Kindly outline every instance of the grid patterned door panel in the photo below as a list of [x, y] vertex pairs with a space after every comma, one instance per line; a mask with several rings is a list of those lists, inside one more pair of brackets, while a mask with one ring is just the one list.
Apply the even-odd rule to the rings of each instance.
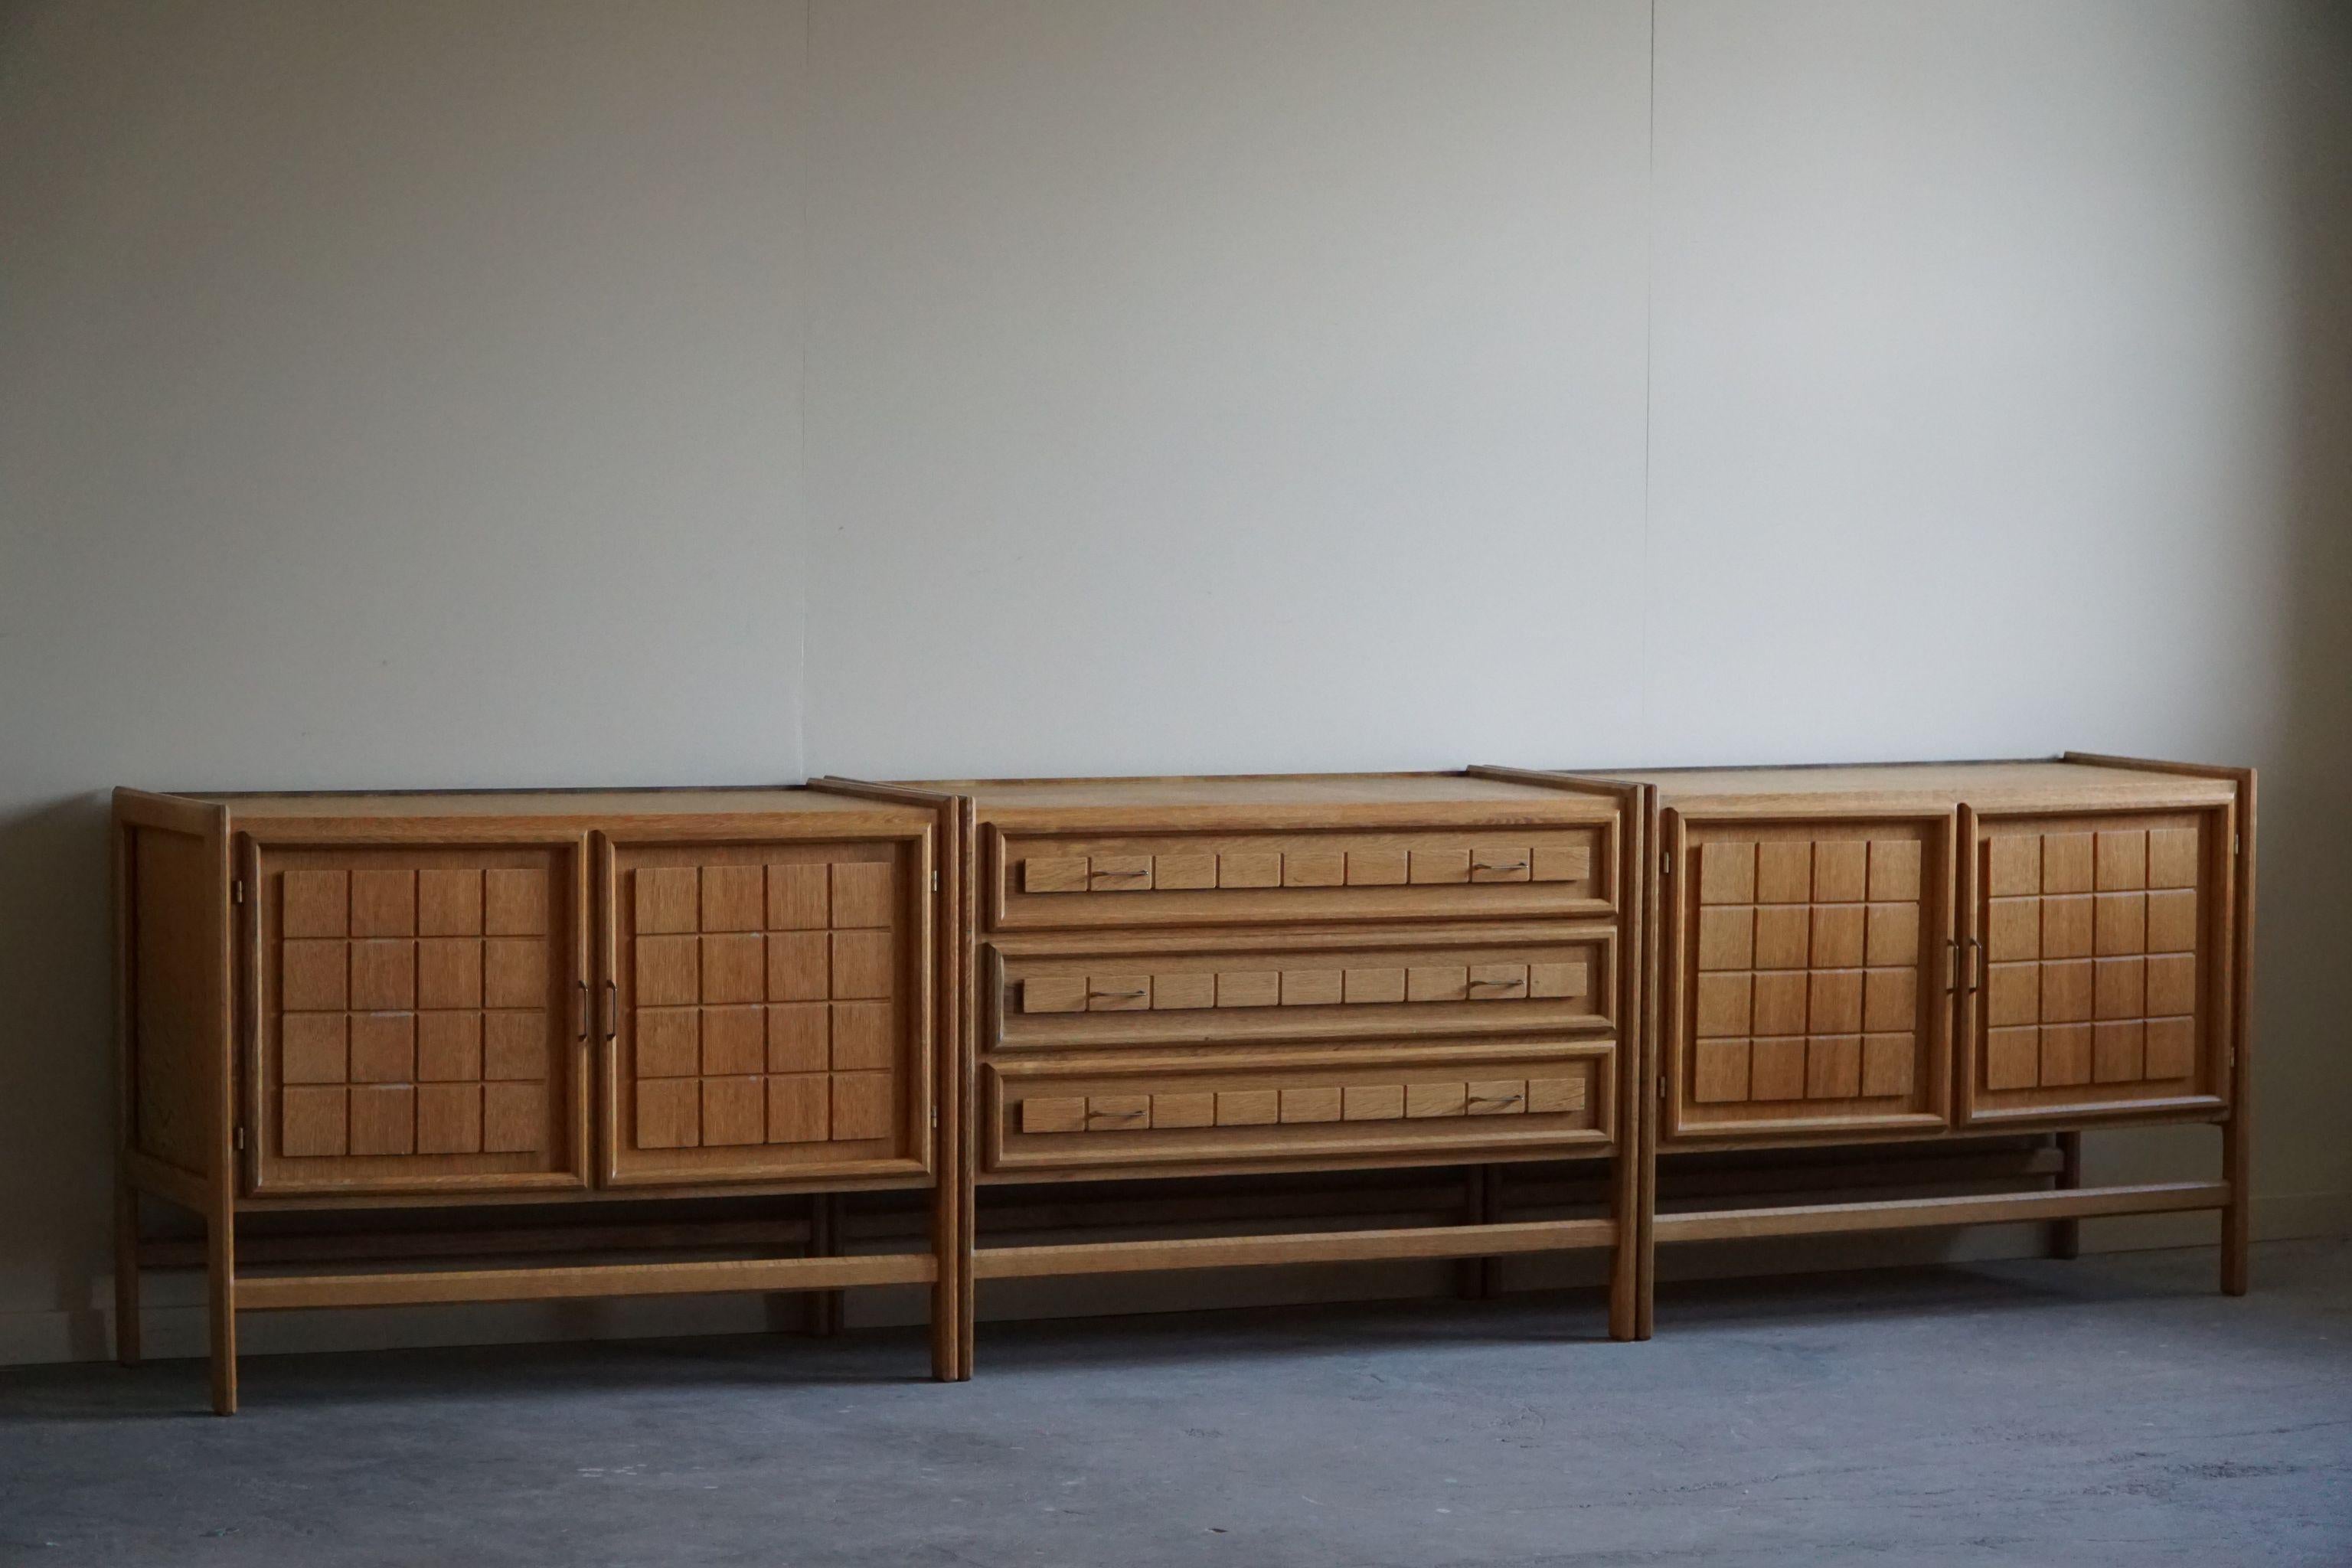
[[619, 847], [613, 858], [610, 919], [617, 1019], [607, 1110], [610, 1179], [618, 1183], [747, 1182], [847, 1173], [897, 1173], [923, 1168], [917, 1121], [928, 1117], [928, 1009], [919, 994], [920, 856], [914, 842]]
[[1992, 819], [1980, 824], [1974, 838], [1973, 939], [1981, 966], [1963, 1073], [1963, 1108], [1969, 1121], [1981, 1121], [2104, 1107], [2119, 1112], [2224, 1092], [2219, 1042], [2227, 1038], [2230, 980], [2222, 921], [2231, 907], [2227, 815], [2211, 811]]
[[262, 849], [255, 861], [253, 1055], [247, 1082], [256, 1193], [344, 1192], [576, 1184], [584, 1179], [580, 910], [581, 846]]
[[1675, 973], [1668, 998], [1673, 1071], [1670, 1135], [1693, 1136], [1939, 1125], [1944, 1113], [1950, 1002], [1946, 981], [1952, 926], [1949, 816], [1822, 823], [1712, 822], [1689, 825], [1675, 891]]

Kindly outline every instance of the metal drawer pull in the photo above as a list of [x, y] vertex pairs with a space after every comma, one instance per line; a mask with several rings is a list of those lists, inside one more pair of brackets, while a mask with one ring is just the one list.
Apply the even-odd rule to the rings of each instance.
[[1090, 873], [1093, 878], [1136, 878], [1150, 874], [1147, 868], [1116, 869], [1096, 870]]
[[617, 1037], [618, 1017], [617, 986], [614, 981], [607, 979], [604, 988], [604, 1013], [603, 1031], [604, 1037], [608, 1042]]
[[1506, 863], [1480, 861], [1474, 862], [1473, 869], [1487, 871], [1510, 871], [1528, 868], [1528, 863], [1525, 858]]
[[1121, 1111], [1090, 1111], [1090, 1119], [1099, 1119], [1118, 1121], [1133, 1119], [1146, 1115], [1146, 1110], [1140, 1108]]
[[1524, 980], [1514, 978], [1475, 978], [1467, 982], [1470, 987], [1489, 986], [1509, 988], [1517, 988], [1527, 984]]
[[1971, 936], [1968, 941], [1969, 951], [1968, 990], [1972, 994], [1979, 992], [1982, 967], [1981, 959], [1981, 943], [1977, 937]]
[[1516, 1093], [1505, 1096], [1472, 1096], [1468, 1103], [1507, 1105], [1518, 1101], [1524, 1097], [1520, 1094]]
[[1132, 999], [1143, 997], [1149, 994], [1145, 989], [1137, 989], [1123, 991], [1092, 991], [1088, 994], [1090, 999]]

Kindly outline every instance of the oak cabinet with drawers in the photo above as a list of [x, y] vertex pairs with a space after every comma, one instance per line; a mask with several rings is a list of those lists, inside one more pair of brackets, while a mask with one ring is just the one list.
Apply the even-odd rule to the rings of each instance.
[[[956, 1153], [935, 1132], [957, 1084], [943, 1023], [953, 1017], [941, 965], [957, 819], [925, 804], [803, 788], [519, 794], [165, 795], [118, 791], [116, 826], [123, 994], [121, 1317], [135, 1337], [139, 1192], [194, 1208], [217, 1239], [212, 1272], [216, 1404], [234, 1406], [234, 1312], [292, 1306], [942, 1281], [940, 1244], [921, 1255], [776, 1258], [564, 1270], [480, 1269], [324, 1277], [240, 1273], [234, 1237], [238, 1215], [651, 1197], [818, 1194], [894, 1187], [940, 1189], [939, 1237], [952, 1237]], [[955, 1376], [954, 1342], [944, 1326], [935, 1344], [936, 1371]], [[814, 1252], [817, 1226], [777, 1228]]]
[[[1056, 1182], [1591, 1159], [1629, 1170], [1636, 917], [1639, 819], [1623, 787], [1494, 776], [1471, 773], [947, 783], [921, 786], [969, 802], [972, 866], [971, 1155], [979, 1187]], [[1627, 1174], [1604, 1217], [1489, 1226], [1019, 1247], [971, 1246], [970, 1279], [1353, 1257], [1461, 1256], [1591, 1245], [1617, 1250], [1615, 1329], [1631, 1334], [1634, 1185]]]

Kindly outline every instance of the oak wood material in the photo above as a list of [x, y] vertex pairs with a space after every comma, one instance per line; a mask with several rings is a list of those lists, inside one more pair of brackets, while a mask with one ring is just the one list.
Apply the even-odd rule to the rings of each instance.
[[1034, 1278], [1046, 1276], [1400, 1258], [1446, 1258], [1612, 1247], [1617, 1243], [1616, 1223], [1606, 1218], [1255, 1236], [981, 1247], [974, 1264], [980, 1279]]
[[[649, 1197], [939, 1186], [933, 1131], [940, 925], [934, 858], [954, 806], [835, 789], [179, 796], [118, 791], [115, 836], [121, 1064], [116, 1309], [121, 1353], [137, 1354], [140, 1192], [192, 1207], [204, 1220], [215, 1409], [236, 1408], [235, 1314], [238, 1305], [521, 1299], [523, 1294], [678, 1289], [688, 1276], [584, 1272], [532, 1287], [509, 1269], [392, 1275], [344, 1287], [249, 1279], [236, 1240], [238, 1215], [604, 1200], [632, 1190]], [[621, 1028], [614, 908], [591, 900], [592, 862], [617, 855], [691, 878], [648, 892], [656, 922], [677, 920], [676, 894], [690, 895], [692, 959], [694, 1156], [646, 1171], [592, 1160], [617, 1089], [604, 1026]], [[774, 1161], [769, 1151], [769, 938], [803, 931], [806, 889], [787, 881], [770, 906], [767, 863], [814, 859], [842, 873], [825, 887], [822, 1006], [829, 1011], [821, 1110], [828, 1133], [814, 1157]], [[840, 1261], [828, 1289], [876, 1280], [934, 1282], [950, 1275], [956, 1197], [945, 1195], [930, 1255]], [[944, 1309], [933, 1362], [939, 1376], [959, 1375], [953, 1324]], [[696, 1289], [762, 1289], [759, 1275], [720, 1272]]]
[[[2245, 771], [2070, 755], [2056, 761], [1620, 772], [1586, 776], [1647, 789], [1664, 846], [1652, 870], [1664, 889], [1646, 971], [1656, 978], [1660, 1128], [1649, 1147], [1764, 1149], [1843, 1142], [1948, 1138], [1983, 1125], [2020, 1125], [2065, 1133], [2061, 1193], [2079, 1184], [2082, 1129], [2180, 1121], [2217, 1121], [2222, 1129], [2225, 1289], [2240, 1283], [2246, 1185], [2243, 1071], [2252, 868], [2246, 849], [2253, 780]], [[1906, 1062], [1886, 1025], [1898, 996], [1871, 997], [1870, 975], [1896, 963], [1911, 921], [1886, 915], [1864, 853], [1860, 1062], [1853, 1062], [1851, 967], [1855, 938], [1852, 851], [1823, 852], [1859, 824], [1944, 823], [1948, 854], [1922, 853], [1915, 988], [1921, 1047]], [[2091, 1189], [2051, 1214], [2059, 1245], [2071, 1246], [2073, 1221], [2141, 1200]], [[1802, 923], [1792, 917], [1800, 881], [1793, 858], [1773, 858], [1772, 842], [1796, 839], [1815, 844]], [[1691, 1239], [1706, 1215], [1654, 1215], [1653, 1238]], [[1707, 865], [1710, 844], [1756, 842], [1753, 863]], [[1801, 1234], [1808, 1212], [1841, 1229], [1832, 1205], [1793, 1207], [1781, 1234]]]
[[[1463, 773], [932, 783], [971, 802], [971, 1003], [965, 1053], [980, 1077], [971, 1153], [975, 1184], [1092, 1182], [1592, 1157], [1615, 1168], [1612, 1330], [1631, 1338], [1639, 1276], [1625, 1247], [1638, 1221], [1639, 1177], [1618, 1130], [1641, 1113], [1625, 1052], [1638, 1010], [1638, 837], [1626, 818], [1638, 789], [1507, 778], [1488, 770]], [[1173, 1263], [1134, 1264], [1136, 1254], [1046, 1250], [1021, 1264], [1023, 1273], [1083, 1272], [1097, 1267], [1185, 1267], [1214, 1249], [1160, 1254]], [[1248, 1239], [1252, 1259], [1316, 1257], [1281, 1238]], [[976, 1279], [1011, 1265], [989, 1248], [972, 1255]], [[1457, 1234], [1446, 1256], [1479, 1257]]]
[[829, 1290], [856, 1286], [929, 1283], [936, 1276], [936, 1261], [927, 1254], [904, 1254], [735, 1260], [320, 1275], [248, 1276], [236, 1284], [236, 1305], [242, 1310], [286, 1310], [304, 1308], [584, 1299], [605, 1297], [807, 1289]]
[[1654, 1221], [1661, 1239], [1682, 1241], [1753, 1238], [1929, 1226], [2031, 1221], [2074, 1217], [2189, 1211], [2224, 1207], [2231, 1197], [2227, 1183], [2179, 1183], [2074, 1189], [2063, 1191], [1889, 1200], [1778, 1207], [1732, 1208], [1686, 1214], [1661, 1213]]

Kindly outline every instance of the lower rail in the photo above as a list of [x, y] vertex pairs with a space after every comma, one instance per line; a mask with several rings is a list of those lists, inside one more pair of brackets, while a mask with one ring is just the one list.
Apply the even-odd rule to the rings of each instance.
[[1617, 1225], [1607, 1218], [1176, 1239], [1160, 1239], [983, 1247], [974, 1254], [974, 1278], [982, 1279], [1378, 1259], [1462, 1258], [1612, 1247], [1617, 1240]]
[[2217, 1209], [2228, 1205], [2231, 1190], [2227, 1183], [2182, 1183], [2079, 1188], [2059, 1191], [1717, 1210], [1658, 1214], [1654, 1220], [1654, 1235], [1659, 1242], [1770, 1237]]
[[885, 1255], [504, 1268], [242, 1277], [235, 1279], [234, 1302], [239, 1310], [552, 1300], [743, 1291], [820, 1290], [867, 1285], [931, 1283], [937, 1277], [937, 1261], [928, 1254]]

